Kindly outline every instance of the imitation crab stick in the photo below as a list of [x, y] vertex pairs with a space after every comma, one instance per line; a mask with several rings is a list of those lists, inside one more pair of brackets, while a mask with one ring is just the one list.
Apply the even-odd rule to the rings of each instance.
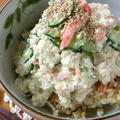
[[[108, 5], [100, 5], [99, 10], [102, 11], [103, 14], [104, 12], [105, 16], [104, 14], [104, 19], [105, 23], [104, 21], [105, 25], [104, 23], [105, 27], [110, 27], [114, 25], [115, 23], [113, 18], [109, 13], [108, 8]], [[109, 14], [107, 14], [105, 13], [107, 13]], [[99, 16], [99, 15], [98, 14], [98, 16]]]
[[81, 76], [80, 64], [79, 66], [80, 62], [80, 54], [76, 60], [75, 64], [74, 65], [77, 77], [80, 78]]
[[58, 85], [57, 92], [61, 93], [63, 89], [64, 85], [64, 83], [61, 83]]
[[99, 40], [102, 41], [105, 39], [106, 31], [105, 27], [101, 26], [97, 26], [99, 27], [97, 28]]
[[82, 7], [84, 12], [88, 12], [88, 15], [91, 16], [92, 14], [90, 6], [88, 4], [87, 0], [80, 0], [79, 4], [82, 4]]
[[107, 87], [109, 83], [110, 82], [107, 83], [103, 85], [101, 90], [102, 96], [103, 98], [105, 95], [105, 94]]
[[75, 64], [74, 67], [75, 65], [76, 74], [79, 79], [81, 77], [81, 73], [80, 68], [79, 66]]
[[71, 40], [73, 37], [75, 33], [75, 32], [79, 31], [83, 24], [80, 20], [76, 18], [73, 22], [67, 25], [66, 26], [64, 32], [62, 36], [62, 41], [60, 46], [60, 50], [61, 50], [68, 46], [71, 41]]
[[35, 59], [34, 62], [36, 64], [38, 64], [38, 59]]
[[[71, 40], [76, 32], [80, 30], [83, 25], [84, 27], [84, 25], [86, 21], [87, 20], [85, 16], [84, 15], [84, 19], [82, 22], [80, 19], [76, 18], [74, 20], [72, 23], [66, 25], [65, 29], [62, 36], [62, 41], [60, 46], [60, 50], [62, 50], [70, 44]], [[84, 12], [87, 12], [87, 8], [88, 10], [89, 15], [91, 15], [91, 9], [88, 4], [86, 0], [81, 0], [76, 4], [82, 4], [82, 7]]]
[[62, 71], [62, 72], [57, 75], [57, 79], [61, 80], [65, 80], [71, 77], [71, 72]]

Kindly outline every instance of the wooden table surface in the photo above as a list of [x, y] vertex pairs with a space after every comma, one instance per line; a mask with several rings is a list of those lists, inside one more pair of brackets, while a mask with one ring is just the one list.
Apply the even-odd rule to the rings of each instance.
[[[0, 87], [0, 106], [4, 107], [5, 109], [10, 110], [9, 105], [10, 104], [6, 103], [3, 101], [4, 93], [3, 89], [1, 88], [1, 84]], [[5, 5], [6, 5], [9, 0], [0, 0], [0, 12]], [[120, 120], [120, 115], [116, 115], [116, 116], [105, 119], [103, 120]]]
[[4, 102], [3, 97], [4, 99], [4, 92], [0, 84], [0, 105], [5, 108], [5, 109], [10, 110], [9, 105], [9, 104]]
[[0, 12], [1, 10], [6, 4], [9, 0], [0, 0]]
[[20, 120], [22, 119], [18, 118], [16, 114], [13, 114], [8, 111], [10, 111], [9, 104], [10, 103], [4, 102], [4, 92], [0, 84], [0, 120]]

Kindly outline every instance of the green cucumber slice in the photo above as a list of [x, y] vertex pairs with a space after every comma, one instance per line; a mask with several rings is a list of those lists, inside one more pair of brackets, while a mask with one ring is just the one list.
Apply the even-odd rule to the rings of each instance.
[[118, 46], [111, 44], [113, 45], [110, 45], [113, 49], [119, 52], [120, 52], [120, 46], [116, 45]]
[[93, 79], [96, 79], [97, 78], [95, 74], [92, 69], [90, 69], [84, 65], [80, 65], [81, 72], [86, 72], [88, 76], [89, 77]]
[[25, 59], [24, 63], [27, 63], [33, 55], [33, 49], [31, 48], [29, 48], [29, 54], [27, 58]]
[[50, 40], [53, 44], [54, 45], [57, 47], [61, 47], [60, 46], [61, 41], [60, 40], [56, 40], [50, 39]]
[[115, 42], [115, 41], [111, 39], [108, 37], [107, 42], [107, 44], [115, 50], [119, 52], [120, 52], [120, 44]]
[[31, 64], [26, 75], [24, 76], [27, 77], [31, 75], [31, 72], [34, 68], [34, 64]]
[[46, 33], [44, 34], [49, 37], [51, 39], [55, 39], [60, 40], [60, 37], [53, 36], [52, 34]]
[[70, 45], [66, 48], [64, 49], [71, 49], [72, 51], [76, 51], [81, 50], [81, 48], [85, 45], [87, 38], [88, 37], [84, 36], [79, 40], [76, 38], [74, 36], [70, 43]]
[[59, 62], [55, 64], [55, 67], [61, 64], [60, 60]]
[[85, 51], [89, 53], [98, 53], [97, 47], [95, 42], [91, 40], [90, 40], [86, 42], [82, 48], [84, 52]]

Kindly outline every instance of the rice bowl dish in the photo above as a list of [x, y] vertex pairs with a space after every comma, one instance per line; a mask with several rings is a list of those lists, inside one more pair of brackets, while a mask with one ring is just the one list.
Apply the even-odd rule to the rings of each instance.
[[120, 99], [120, 92], [119, 88], [120, 80], [119, 82], [120, 72], [120, 39], [119, 41], [120, 33], [120, 20], [114, 17], [110, 11], [108, 4], [92, 3], [88, 4], [86, 0], [51, 0], [49, 3], [49, 7], [43, 12], [42, 16], [39, 21], [31, 31], [25, 31], [22, 35], [22, 39], [18, 45], [18, 49], [15, 55], [14, 59], [14, 63], [16, 67], [16, 72], [18, 76], [15, 83], [26, 95], [31, 101], [34, 106], [40, 106], [48, 105], [52, 109], [55, 116], [59, 116], [60, 113], [72, 116], [74, 118], [86, 118], [86, 108], [98, 108], [97, 112], [98, 116], [103, 116], [104, 112], [102, 108], [103, 105], [108, 104], [114, 105], [115, 104], [119, 105]]

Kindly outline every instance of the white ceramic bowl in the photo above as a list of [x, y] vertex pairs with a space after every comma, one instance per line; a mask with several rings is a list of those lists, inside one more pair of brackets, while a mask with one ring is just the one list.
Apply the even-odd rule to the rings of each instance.
[[[50, 0], [41, 0], [36, 4], [32, 4], [34, 2], [38, 0], [11, 0], [0, 13], [0, 79], [3, 86], [3, 87], [13, 101], [20, 107], [28, 113], [34, 117], [38, 119], [44, 120], [57, 119], [70, 119], [70, 117], [61, 115], [60, 117], [55, 117], [52, 115], [52, 111], [49, 108], [45, 107], [39, 108], [33, 107], [31, 103], [25, 96], [22, 92], [20, 92], [18, 88], [17, 89], [14, 83], [16, 78], [16, 73], [15, 75], [12, 59], [13, 54], [16, 50], [16, 44], [19, 39], [20, 41], [20, 35], [22, 31], [30, 27], [37, 22], [43, 10], [48, 6], [48, 1]], [[120, 17], [120, 13], [119, 11], [120, 5], [120, 1], [118, 0], [88, 0], [88, 2], [94, 1], [95, 2], [108, 3], [112, 12], [115, 16]], [[106, 116], [114, 115], [120, 112], [120, 109], [114, 108], [108, 105], [109, 106], [104, 106], [105, 113], [103, 117], [108, 117]], [[88, 113], [88, 118], [94, 119], [97, 118], [95, 110], [89, 110]], [[5, 49], [5, 43], [7, 48], [8, 46], [8, 49]], [[31, 2], [29, 2], [29, 5], [27, 1], [33, 1]], [[21, 8], [20, 10], [18, 7], [20, 7]], [[6, 36], [7, 38], [7, 43], [6, 40]], [[17, 11], [16, 12], [16, 7], [17, 8]], [[22, 6], [23, 6], [22, 9], [21, 7]], [[31, 3], [31, 7], [30, 4], [30, 3]], [[9, 42], [9, 47], [8, 45]], [[7, 18], [7, 22], [6, 20]], [[5, 23], [6, 21], [6, 25]], [[12, 36], [11, 34], [12, 32]]]

